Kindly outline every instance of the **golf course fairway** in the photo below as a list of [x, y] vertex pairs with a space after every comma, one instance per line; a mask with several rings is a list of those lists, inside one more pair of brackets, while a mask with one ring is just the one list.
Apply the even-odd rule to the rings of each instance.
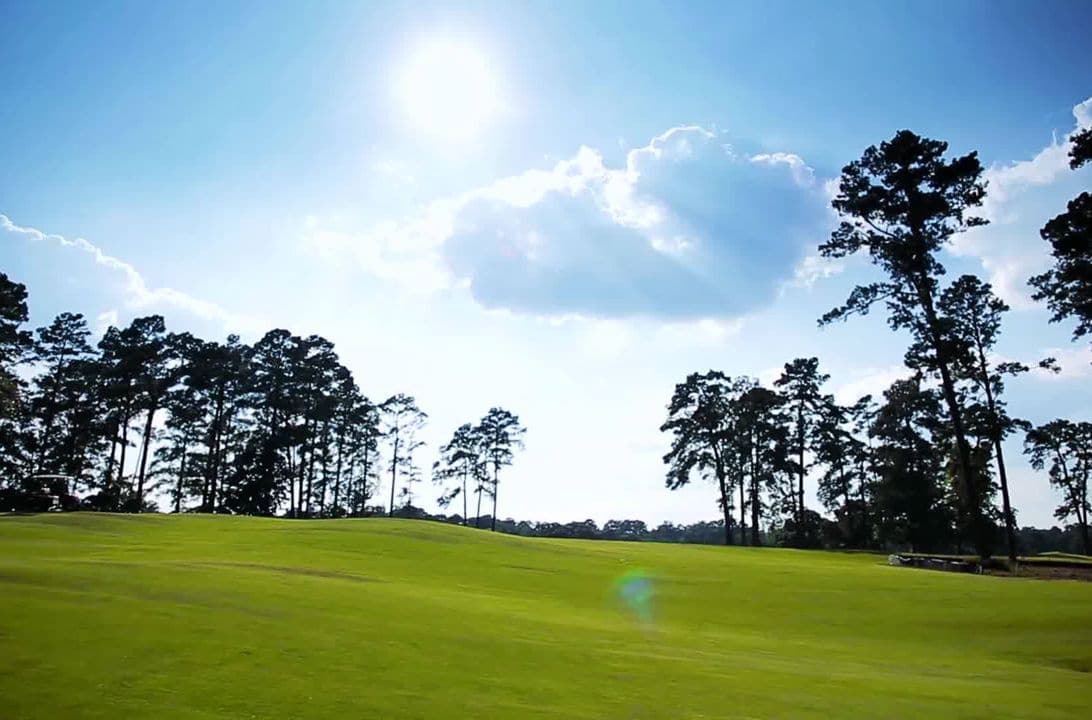
[[768, 549], [520, 538], [429, 522], [381, 519], [302, 521], [258, 518], [75, 513], [0, 517], [0, 718], [266, 718], [473, 719], [924, 718], [1073, 718], [1092, 713], [1092, 583], [964, 575], [889, 567], [882, 556]]

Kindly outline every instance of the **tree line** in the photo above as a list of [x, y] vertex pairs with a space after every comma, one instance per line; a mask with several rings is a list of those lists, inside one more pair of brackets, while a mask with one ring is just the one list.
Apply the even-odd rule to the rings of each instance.
[[[829, 240], [817, 248], [824, 258], [841, 258], [863, 253], [881, 270], [882, 280], [853, 288], [845, 303], [819, 318], [820, 327], [885, 307], [889, 326], [911, 337], [904, 359], [910, 377], [894, 382], [879, 401], [868, 395], [849, 405], [839, 405], [823, 388], [828, 379], [815, 357], [791, 360], [770, 389], [751, 377], [731, 377], [719, 371], [692, 374], [676, 386], [662, 430], [672, 436], [671, 450], [665, 457], [667, 488], [676, 489], [702, 477], [716, 485], [725, 543], [762, 544], [762, 526], [800, 548], [832, 543], [853, 548], [907, 547], [930, 551], [971, 548], [985, 559], [1001, 540], [1014, 567], [1019, 546], [1004, 456], [1004, 438], [1023, 431], [1027, 457], [1063, 495], [1055, 517], [1075, 522], [1085, 554], [1090, 552], [1088, 479], [1092, 469], [1092, 423], [1057, 419], [1037, 427], [1010, 414], [1003, 397], [1006, 379], [1030, 371], [1024, 363], [996, 360], [993, 352], [1007, 307], [976, 275], [964, 275], [945, 285], [940, 253], [954, 235], [987, 224], [973, 213], [987, 192], [977, 153], [946, 159], [947, 144], [902, 130], [843, 169], [832, 205], [840, 220]], [[1040, 231], [1054, 258], [1053, 268], [1030, 279], [1035, 299], [1047, 302], [1053, 321], [1077, 320], [1074, 341], [1092, 331], [1092, 195], [1084, 192]], [[814, 478], [819, 500], [835, 519], [836, 533], [824, 541], [823, 518], [805, 504], [805, 482]], [[1092, 128], [1071, 137], [1070, 164], [1074, 170], [1092, 159]], [[1039, 366], [1057, 372], [1053, 358], [1044, 358]]]
[[[173, 511], [267, 515], [282, 514], [292, 518], [374, 515], [377, 489], [384, 481], [389, 487], [387, 514], [412, 505], [422, 476], [419, 458], [427, 415], [409, 394], [397, 394], [377, 403], [362, 393], [350, 370], [341, 363], [332, 342], [319, 336], [300, 337], [282, 329], [271, 330], [251, 346], [232, 335], [222, 342], [204, 340], [185, 332], [169, 332], [161, 315], [135, 318], [126, 328], [109, 327], [94, 347], [85, 317], [66, 312], [32, 333], [22, 327], [28, 317], [26, 288], [0, 272], [0, 510], [44, 510], [57, 501], [65, 508], [123, 512], [156, 511], [155, 493], [166, 496]], [[525, 432], [516, 414], [495, 406], [478, 422], [459, 427], [433, 470], [433, 480], [443, 487], [442, 503], [470, 494], [490, 499], [495, 514], [501, 469], [511, 464]]]
[[[902, 131], [844, 167], [832, 205], [841, 221], [818, 252], [829, 259], [866, 253], [883, 279], [853, 288], [844, 304], [819, 318], [821, 327], [884, 307], [890, 327], [911, 337], [904, 358], [909, 377], [895, 382], [882, 395], [840, 405], [823, 389], [829, 379], [814, 357], [789, 361], [773, 386], [716, 371], [692, 374], [675, 387], [662, 430], [671, 436], [666, 485], [674, 490], [702, 477], [715, 483], [722, 520], [700, 526], [704, 538], [713, 526], [723, 542], [864, 548], [907, 547], [924, 550], [970, 547], [985, 558], [1001, 542], [1014, 562], [1019, 545], [1004, 456], [1004, 439], [1023, 432], [1027, 457], [1063, 495], [1055, 516], [1073, 521], [1085, 552], [1089, 552], [1089, 476], [1092, 471], [1092, 423], [1058, 419], [1036, 427], [1010, 413], [1004, 398], [1005, 380], [1030, 371], [1023, 362], [997, 361], [994, 351], [1007, 307], [976, 275], [964, 275], [947, 284], [939, 254], [953, 236], [987, 223], [973, 214], [987, 193], [977, 153], [947, 159], [947, 144]], [[298, 517], [358, 516], [380, 512], [416, 516], [424, 413], [411, 395], [397, 394], [377, 404], [364, 395], [328, 340], [276, 329], [249, 346], [233, 335], [220, 343], [166, 330], [163, 318], [154, 314], [108, 330], [94, 348], [84, 316], [66, 312], [33, 333], [27, 329], [26, 287], [0, 273], [0, 508], [37, 509], [43, 498], [58, 497], [67, 508], [138, 512], [157, 508], [152, 495], [166, 495], [172, 510]], [[481, 524], [484, 498], [491, 528], [498, 529], [497, 500], [501, 469], [511, 464], [525, 432], [516, 414], [494, 407], [481, 420], [456, 428], [430, 472], [442, 507], [461, 506], [460, 521]], [[1092, 332], [1092, 195], [1084, 192], [1040, 231], [1055, 260], [1049, 271], [1030, 279], [1035, 299], [1046, 302], [1054, 322], [1074, 320], [1074, 341]], [[1070, 137], [1073, 169], [1092, 160], [1092, 129]], [[606, 531], [544, 523], [545, 532], [601, 537]], [[806, 485], [813, 482], [831, 521], [806, 504]], [[381, 481], [390, 487], [386, 498], [376, 497]], [[627, 525], [633, 538], [652, 532]], [[1039, 366], [1058, 371], [1048, 357]]]

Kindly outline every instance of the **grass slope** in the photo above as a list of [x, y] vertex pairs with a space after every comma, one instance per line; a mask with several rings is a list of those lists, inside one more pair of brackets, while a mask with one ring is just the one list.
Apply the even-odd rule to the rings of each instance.
[[[998, 717], [1055, 718], [1087, 716], [1092, 690], [1092, 583], [1030, 581], [890, 568], [877, 556], [759, 549], [524, 539], [422, 522], [390, 520], [293, 521], [221, 517], [114, 516], [87, 514], [0, 517], [0, 716], [7, 718], [586, 718], [590, 719]], [[656, 576], [655, 622], [643, 626], [619, 604], [611, 582], [634, 567]]]

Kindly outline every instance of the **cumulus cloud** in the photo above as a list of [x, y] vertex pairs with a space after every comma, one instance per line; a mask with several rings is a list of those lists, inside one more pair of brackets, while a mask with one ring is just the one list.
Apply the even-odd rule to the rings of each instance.
[[[123, 287], [130, 305], [137, 309], [161, 304], [179, 308], [202, 318], [218, 320], [232, 328], [249, 328], [254, 324], [249, 318], [228, 312], [215, 303], [195, 297], [179, 290], [165, 287], [157, 288], [149, 287], [141, 274], [129, 263], [107, 254], [97, 246], [82, 238], [67, 238], [61, 235], [46, 233], [36, 228], [17, 225], [6, 215], [0, 213], [0, 229], [10, 234], [23, 237], [33, 242], [51, 243], [77, 250], [91, 257], [95, 264], [119, 274], [123, 279]], [[113, 314], [113, 323], [117, 320], [116, 310]]]
[[1051, 218], [1064, 210], [1067, 202], [1088, 186], [1092, 171], [1088, 168], [1074, 172], [1069, 167], [1070, 135], [1092, 124], [1092, 97], [1073, 107], [1074, 127], [1061, 140], [1056, 137], [1031, 158], [988, 168], [984, 174], [988, 184], [988, 193], [980, 214], [990, 221], [989, 225], [974, 229], [952, 240], [951, 250], [955, 255], [978, 258], [998, 295], [1016, 309], [1034, 308], [1027, 285], [1028, 278], [1046, 268], [1050, 262], [1048, 245], [1040, 240], [1038, 230]]
[[352, 253], [367, 272], [412, 287], [432, 289], [463, 284], [482, 306], [538, 315], [580, 315], [609, 318], [641, 316], [678, 321], [738, 316], [775, 298], [782, 283], [793, 276], [807, 246], [814, 244], [825, 228], [824, 197], [812, 171], [800, 157], [786, 152], [750, 156], [735, 152], [715, 134], [698, 126], [675, 127], [628, 154], [622, 167], [609, 167], [600, 153], [586, 147], [551, 169], [529, 171], [432, 205], [413, 221], [383, 225], [362, 236], [323, 237], [320, 226], [309, 229], [308, 243], [338, 246]]

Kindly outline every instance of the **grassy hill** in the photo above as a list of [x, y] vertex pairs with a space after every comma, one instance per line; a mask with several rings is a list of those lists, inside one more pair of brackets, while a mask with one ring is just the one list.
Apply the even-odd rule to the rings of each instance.
[[[1092, 583], [1035, 581], [890, 568], [877, 556], [759, 549], [524, 539], [429, 523], [380, 519], [300, 522], [252, 518], [85, 515], [0, 516], [0, 718], [578, 718], [597, 719], [994, 717], [1060, 718], [1088, 715], [1092, 694]], [[617, 597], [616, 579], [639, 568], [653, 577], [656, 591], [651, 622], [643, 622]]]

